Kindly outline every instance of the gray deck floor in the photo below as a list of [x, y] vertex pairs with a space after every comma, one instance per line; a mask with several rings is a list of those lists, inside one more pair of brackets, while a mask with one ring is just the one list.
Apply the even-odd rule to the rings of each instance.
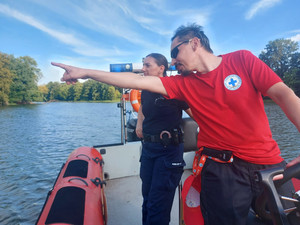
[[[139, 176], [132, 176], [123, 178], [108, 180], [105, 189], [105, 193], [107, 201], [108, 213], [108, 225], [142, 225], [142, 216], [141, 214], [142, 210], [141, 181]], [[171, 214], [171, 220], [170, 225], [179, 225], [179, 209], [178, 190], [176, 190], [176, 194], [175, 196]], [[190, 169], [185, 171], [182, 177], [183, 182], [191, 173]]]

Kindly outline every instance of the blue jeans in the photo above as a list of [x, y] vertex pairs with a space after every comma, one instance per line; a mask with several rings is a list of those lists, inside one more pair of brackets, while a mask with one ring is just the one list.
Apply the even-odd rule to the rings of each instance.
[[140, 176], [142, 180], [143, 210], [142, 208], [143, 221], [143, 225], [168, 225], [170, 221], [170, 215], [176, 188], [180, 181], [183, 172], [183, 168], [185, 165], [183, 158], [183, 143], [176, 146], [172, 145], [164, 147], [161, 143], [143, 142], [142, 154], [140, 160], [141, 164], [140, 171]]

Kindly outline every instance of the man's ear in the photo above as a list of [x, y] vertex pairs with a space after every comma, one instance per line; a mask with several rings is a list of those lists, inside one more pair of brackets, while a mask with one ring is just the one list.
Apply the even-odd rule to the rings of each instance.
[[194, 51], [198, 48], [196, 47], [202, 47], [202, 46], [201, 42], [199, 38], [193, 38], [192, 43], [192, 48]]

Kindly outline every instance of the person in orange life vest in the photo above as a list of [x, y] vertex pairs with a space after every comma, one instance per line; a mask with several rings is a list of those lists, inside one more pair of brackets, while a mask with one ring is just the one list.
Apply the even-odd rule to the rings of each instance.
[[[179, 184], [185, 163], [183, 159], [183, 136], [180, 126], [182, 119], [182, 109], [190, 114], [189, 107], [185, 102], [174, 99], [170, 100], [166, 99], [160, 94], [147, 91], [142, 91], [141, 98], [141, 105], [138, 112], [138, 119], [136, 129], [137, 136], [142, 139], [142, 152], [140, 160], [141, 164], [140, 171], [140, 175], [142, 182], [142, 192], [143, 200], [142, 215], [143, 225], [168, 225], [170, 221], [170, 215], [176, 188]], [[153, 76], [162, 77], [167, 75], [168, 63], [167, 59], [162, 55], [157, 53], [153, 53], [146, 56], [143, 62], [143, 68], [144, 76]]]
[[[201, 174], [201, 208], [205, 223], [211, 225], [218, 224], [236, 224], [241, 225], [246, 224], [247, 215], [252, 201], [261, 191], [255, 180], [254, 171], [285, 164], [280, 155], [280, 151], [277, 144], [273, 139], [263, 105], [261, 94], [268, 96], [279, 105], [289, 119], [300, 132], [300, 100], [269, 67], [250, 52], [243, 50], [218, 56], [214, 55], [210, 47], [208, 39], [198, 24], [193, 24], [179, 27], [172, 38], [171, 50], [172, 64], [176, 66], [182, 76], [162, 77], [147, 76], [143, 77], [130, 73], [126, 74], [110, 73], [104, 71], [85, 69], [53, 62], [53, 66], [58, 66], [66, 70], [61, 80], [70, 83], [74, 83], [80, 78], [90, 78], [101, 82], [123, 87], [146, 90], [159, 93], [169, 98], [174, 98], [185, 101], [191, 109], [194, 118], [200, 128], [198, 136], [198, 147], [204, 147], [203, 152], [208, 155], [227, 157], [233, 155], [233, 163], [220, 163], [207, 159]], [[300, 161], [300, 156], [294, 162]]]

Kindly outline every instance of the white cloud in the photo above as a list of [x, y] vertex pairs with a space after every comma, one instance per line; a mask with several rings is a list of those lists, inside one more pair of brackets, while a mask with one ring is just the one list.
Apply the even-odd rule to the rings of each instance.
[[296, 42], [300, 42], [300, 34], [296, 34], [298, 35], [293, 36], [290, 38], [291, 40]]
[[248, 20], [252, 19], [257, 13], [268, 8], [270, 8], [277, 4], [278, 3], [282, 1], [280, 0], [261, 0], [253, 4], [251, 8], [250, 8], [246, 14], [245, 18]]
[[[169, 7], [172, 2], [168, 2], [156, 0], [146, 1], [134, 0], [109, 0], [103, 1], [89, 0], [85, 0], [79, 5], [68, 0], [60, 1], [53, 0], [51, 1], [42, 1], [34, 0], [36, 4], [40, 4], [68, 19], [73, 21], [77, 24], [99, 33], [103, 33], [124, 39], [129, 42], [144, 47], [142, 48], [155, 49], [160, 48], [155, 42], [149, 41], [151, 36], [149, 35], [157, 35], [157, 37], [164, 37], [169, 40], [174, 31], [174, 25], [166, 22], [169, 21], [176, 21], [179, 17], [181, 21], [180, 25], [186, 22], [199, 22], [203, 25], [210, 13], [210, 9], [198, 9], [198, 8], [186, 10], [176, 9], [174, 10]], [[141, 26], [145, 30], [141, 32]]]
[[54, 1], [55, 3], [48, 1], [36, 1], [35, 4], [40, 4], [58, 14], [62, 17], [64, 17], [78, 25], [78, 24], [84, 27], [99, 33], [104, 33], [107, 35], [111, 35], [125, 39], [130, 42], [135, 44], [144, 45], [148, 43], [142, 39], [142, 35], [136, 32], [135, 31], [130, 20], [130, 13], [131, 7], [127, 6], [124, 1], [115, 1], [111, 0], [101, 1], [89, 0], [85, 0], [80, 4], [68, 0], [60, 1]]
[[16, 10], [10, 8], [10, 7], [0, 4], [0, 12], [1, 12], [20, 21], [36, 28], [46, 33], [47, 33], [53, 37], [66, 44], [73, 45], [84, 45], [84, 43], [73, 36], [69, 34], [65, 33], [59, 32], [55, 30], [48, 28], [44, 25], [30, 16], [23, 14]]
[[191, 23], [189, 22], [194, 22], [200, 25], [205, 27], [208, 23], [210, 18], [210, 12], [205, 10], [206, 11], [203, 11], [195, 13], [187, 13], [187, 16], [184, 17], [185, 21]]
[[[107, 65], [112, 62], [119, 62], [128, 61], [139, 62], [141, 56], [148, 54], [150, 52], [160, 52], [168, 57], [169, 51], [170, 39], [175, 29], [180, 25], [192, 22], [195, 22], [204, 26], [208, 23], [210, 16], [212, 7], [208, 6], [200, 8], [178, 8], [172, 9], [173, 1], [169, 0], [151, 0], [147, 1], [133, 0], [82, 0], [79, 5], [78, 1], [68, 0], [53, 0], [49, 1], [45, 0], [27, 0], [33, 4], [26, 7], [21, 4], [15, 4], [15, 7], [0, 3], [0, 13], [17, 20], [37, 29], [59, 41], [75, 53], [75, 57], [80, 58], [87, 58], [87, 61], [73, 58], [68, 58], [71, 54], [63, 49], [58, 53], [51, 53], [51, 55], [45, 55], [45, 58], [84, 67], [96, 68], [100, 64]], [[44, 65], [42, 69], [44, 75], [43, 82], [48, 77], [56, 72], [49, 70], [49, 65]], [[32, 14], [37, 11], [44, 12], [43, 14]], [[49, 78], [57, 81], [57, 76]], [[93, 65], [88, 62], [94, 61]]]
[[[0, 4], [0, 12], [10, 17], [12, 17], [20, 21], [38, 29], [39, 30], [44, 32], [63, 43], [68, 45], [72, 48], [74, 52], [86, 56], [94, 56], [98, 57], [103, 56], [117, 54], [114, 52], [110, 49], [106, 50], [102, 48], [98, 48], [91, 44], [83, 41], [84, 38], [77, 38], [78, 35], [55, 30], [48, 27], [41, 22], [37, 20], [31, 16], [24, 14], [5, 5]], [[119, 55], [123, 55], [128, 54], [128, 52], [117, 51]]]
[[300, 42], [300, 30], [298, 29], [294, 30], [292, 30], [284, 33], [280, 36], [290, 36], [286, 39], [289, 39], [296, 42]]

